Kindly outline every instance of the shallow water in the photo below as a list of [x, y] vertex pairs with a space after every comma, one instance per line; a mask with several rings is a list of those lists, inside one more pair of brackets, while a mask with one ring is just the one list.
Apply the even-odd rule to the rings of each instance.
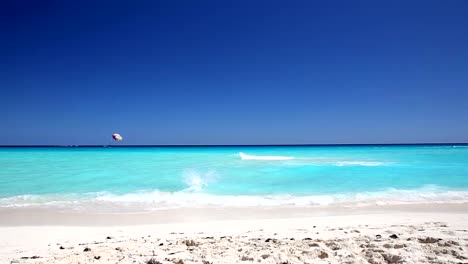
[[145, 209], [156, 209], [177, 206], [197, 206], [214, 205], [218, 206], [291, 205], [324, 206], [334, 204], [352, 205], [442, 202], [468, 202], [468, 145], [418, 145], [370, 146], [225, 147], [128, 147], [90, 148], [82, 147], [0, 148], [0, 207], [31, 206], [49, 206], [82, 207], [102, 205], [123, 206], [139, 206]]

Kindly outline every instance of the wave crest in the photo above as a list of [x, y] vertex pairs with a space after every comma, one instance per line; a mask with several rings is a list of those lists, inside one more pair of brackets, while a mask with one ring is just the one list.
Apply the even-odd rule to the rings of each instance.
[[204, 187], [205, 187], [210, 183], [214, 181], [215, 181], [218, 176], [215, 170], [210, 170], [205, 173], [202, 173], [196, 170], [190, 169], [185, 171], [183, 177], [184, 181], [188, 186], [187, 191], [198, 191], [196, 192], [202, 191]]
[[355, 160], [348, 160], [326, 159], [320, 158], [302, 157], [280, 156], [267, 156], [249, 155], [241, 152], [238, 154], [242, 160], [252, 160], [275, 161], [290, 161], [287, 165], [302, 165], [325, 166], [340, 166], [338, 167], [347, 166], [381, 166], [386, 165], [389, 163], [377, 161]]
[[294, 157], [284, 156], [262, 156], [248, 155], [242, 152], [240, 152], [239, 155], [240, 156], [242, 160], [290, 160], [294, 159]]
[[336, 166], [381, 166], [386, 164], [384, 162], [370, 161], [338, 161], [340, 162], [336, 162]]
[[110, 208], [138, 210], [153, 210], [182, 207], [224, 206], [233, 207], [274, 206], [313, 206], [317, 207], [332, 206], [359, 207], [373, 205], [391, 205], [437, 203], [463, 203], [468, 202], [468, 191], [449, 190], [435, 186], [426, 186], [422, 188], [409, 190], [401, 189], [388, 189], [384, 191], [372, 192], [315, 195], [296, 196], [292, 195], [218, 195], [201, 192], [181, 191], [177, 192], [145, 191], [122, 194], [116, 194], [104, 192], [83, 195], [73, 194], [64, 196], [50, 195], [24, 195], [0, 199], [0, 207], [19, 207], [40, 206], [78, 209], [101, 208]]

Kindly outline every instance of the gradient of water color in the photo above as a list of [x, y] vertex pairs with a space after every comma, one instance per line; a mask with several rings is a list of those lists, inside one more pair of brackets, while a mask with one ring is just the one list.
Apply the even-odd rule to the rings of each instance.
[[250, 206], [263, 205], [267, 206], [288, 205], [313, 206], [341, 205], [352, 206], [375, 204], [425, 203], [430, 202], [468, 202], [468, 145], [425, 145], [397, 146], [304, 146], [282, 147], [156, 147], [66, 148], [62, 147], [23, 148], [5, 147], [0, 149], [0, 207], [46, 206], [68, 208], [121, 208], [130, 207], [148, 210], [180, 206]]

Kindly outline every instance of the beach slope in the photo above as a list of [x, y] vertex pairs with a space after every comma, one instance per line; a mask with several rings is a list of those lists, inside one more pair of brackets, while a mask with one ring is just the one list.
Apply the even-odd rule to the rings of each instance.
[[[449, 212], [436, 210], [432, 212], [423, 211], [419, 212], [373, 212], [270, 219], [255, 217], [238, 220], [221, 219], [213, 220], [205, 219], [175, 222], [157, 221], [153, 224], [132, 224], [128, 222], [112, 222], [109, 226], [93, 225], [90, 221], [83, 225], [63, 222], [63, 225], [20, 225], [4, 224], [0, 228], [0, 263], [7, 263], [259, 263], [468, 263], [468, 213], [457, 211]], [[154, 214], [136, 214], [131, 219], [154, 217]], [[118, 219], [118, 215], [108, 215], [103, 217]], [[182, 219], [185, 212], [179, 211]]]

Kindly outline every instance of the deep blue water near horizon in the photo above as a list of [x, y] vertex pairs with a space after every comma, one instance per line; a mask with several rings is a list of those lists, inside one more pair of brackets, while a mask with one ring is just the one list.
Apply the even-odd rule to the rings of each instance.
[[147, 147], [0, 147], [0, 207], [33, 206], [89, 207], [96, 206], [131, 206], [150, 210], [175, 206], [206, 206], [298, 205], [323, 206], [334, 204], [352, 205], [442, 202], [468, 202], [468, 145], [438, 145], [373, 145], [285, 146]]

